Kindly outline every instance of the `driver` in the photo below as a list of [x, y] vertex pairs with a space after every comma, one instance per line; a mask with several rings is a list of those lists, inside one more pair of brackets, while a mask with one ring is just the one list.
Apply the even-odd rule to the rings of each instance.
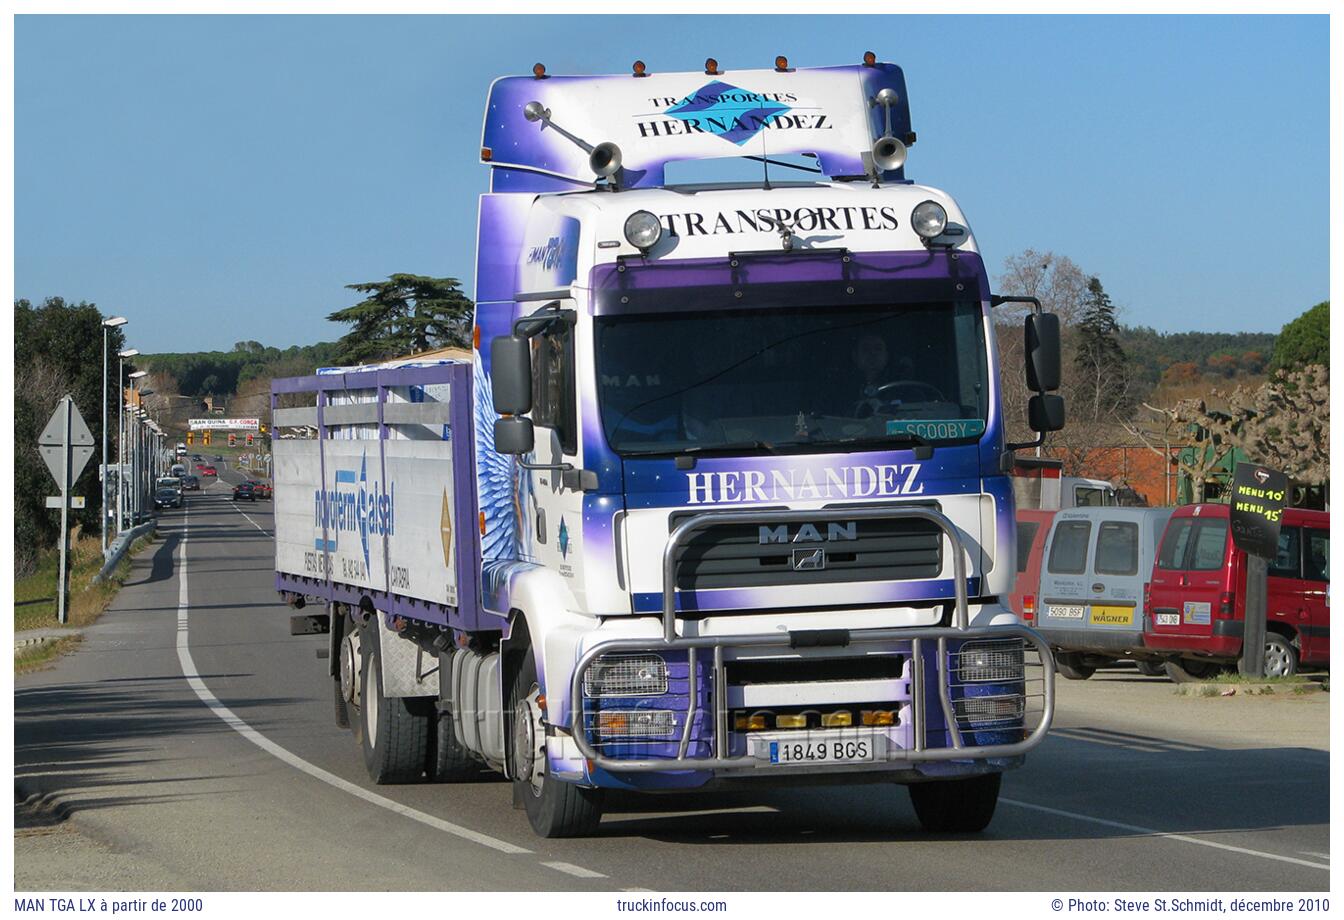
[[885, 340], [880, 336], [870, 333], [857, 338], [852, 351], [852, 360], [861, 376], [860, 390], [853, 414], [858, 418], [867, 418], [880, 409], [899, 405], [899, 400], [883, 399], [878, 395], [883, 386], [893, 381], [909, 377], [913, 366], [908, 357], [899, 359], [895, 373], [888, 371], [889, 356]]

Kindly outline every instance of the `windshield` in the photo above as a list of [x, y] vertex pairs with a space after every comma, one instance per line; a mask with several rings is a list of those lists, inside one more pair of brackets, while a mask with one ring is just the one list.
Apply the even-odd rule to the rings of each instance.
[[934, 443], [974, 440], [984, 433], [987, 415], [987, 374], [981, 310], [977, 302], [729, 310], [598, 318], [596, 336], [598, 385], [604, 431], [611, 448], [626, 455], [711, 451], [757, 451], [902, 446], [922, 440]]

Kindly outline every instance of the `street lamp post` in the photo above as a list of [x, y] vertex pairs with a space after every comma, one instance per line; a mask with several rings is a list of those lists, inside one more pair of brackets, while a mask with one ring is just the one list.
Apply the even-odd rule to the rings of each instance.
[[[143, 428], [139, 421], [143, 410], [138, 399], [133, 399], [134, 409], [131, 415], [131, 433], [129, 437], [132, 448], [132, 471], [130, 479], [132, 486], [131, 505], [132, 527], [140, 522], [143, 460]], [[133, 398], [138, 391], [137, 384], [140, 379], [148, 375], [147, 371], [141, 370], [128, 375], [131, 386], [131, 391]]]
[[128, 320], [124, 317], [114, 316], [102, 321], [103, 338], [102, 393], [101, 483], [102, 497], [100, 505], [101, 525], [101, 548], [105, 555], [108, 548], [108, 526], [107, 528], [109, 486], [108, 471], [108, 437], [107, 426], [108, 422], [107, 401], [108, 355], [108, 339], [110, 330], [126, 324]]
[[123, 363], [125, 359], [139, 355], [138, 349], [124, 349], [118, 353], [118, 385], [119, 401], [118, 424], [119, 430], [118, 445], [117, 518], [117, 534], [121, 534], [124, 528], [124, 518], [126, 513], [125, 466], [125, 459], [127, 436], [125, 430], [125, 415], [126, 393]]

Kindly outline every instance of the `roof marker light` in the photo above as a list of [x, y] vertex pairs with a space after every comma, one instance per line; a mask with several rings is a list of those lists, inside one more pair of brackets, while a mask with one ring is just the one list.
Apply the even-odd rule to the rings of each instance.
[[645, 63], [641, 60], [637, 60], [633, 63], [632, 68], [634, 77], [644, 77], [648, 76]]
[[780, 55], [775, 58], [775, 70], [779, 72], [787, 72], [789, 69], [787, 56]]
[[874, 52], [870, 51], [866, 51], [863, 55], [863, 65], [867, 67], [874, 67], [876, 64], [876, 56]]
[[931, 240], [941, 235], [946, 228], [947, 220], [947, 214], [942, 205], [932, 200], [927, 200], [916, 205], [911, 214], [911, 224], [914, 230], [925, 240]]
[[708, 75], [717, 75], [721, 74], [717, 60], [711, 57], [706, 59], [705, 66], [705, 73]]
[[627, 218], [624, 225], [624, 234], [627, 241], [643, 253], [647, 253], [661, 238], [663, 228], [657, 216], [646, 210], [639, 210], [630, 214]]
[[535, 79], [543, 79], [547, 77], [545, 65], [539, 62], [533, 65], [532, 71]]

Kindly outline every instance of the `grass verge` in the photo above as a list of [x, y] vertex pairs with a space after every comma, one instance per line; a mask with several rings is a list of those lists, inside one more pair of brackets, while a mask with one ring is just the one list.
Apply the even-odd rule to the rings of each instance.
[[[70, 589], [67, 624], [59, 623], [57, 602], [59, 553], [51, 550], [41, 558], [36, 573], [15, 581], [15, 631], [51, 628], [79, 628], [92, 624], [112, 601], [131, 569], [131, 557], [142, 551], [154, 541], [152, 536], [142, 537], [133, 544], [107, 579], [96, 584], [92, 581], [104, 563], [99, 538], [80, 535], [77, 530], [72, 539], [70, 558]], [[77, 637], [62, 637], [58, 641], [45, 643], [21, 650], [15, 657], [16, 674], [40, 667], [76, 645]]]

